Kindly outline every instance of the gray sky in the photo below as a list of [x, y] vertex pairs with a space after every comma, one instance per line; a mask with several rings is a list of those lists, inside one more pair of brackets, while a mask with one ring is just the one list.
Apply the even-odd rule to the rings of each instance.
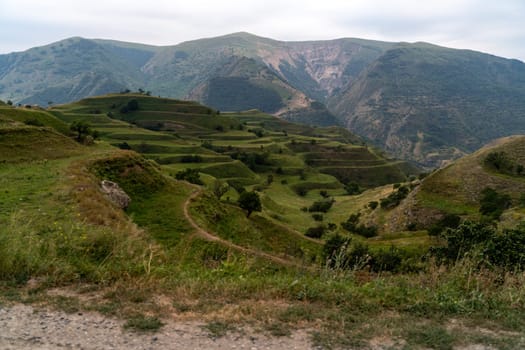
[[111, 39], [159, 45], [172, 45], [184, 41], [244, 31], [279, 40], [313, 40], [352, 37], [390, 41], [424, 41], [448, 47], [472, 49], [510, 58], [517, 58], [525, 62], [525, 0], [305, 0], [151, 0], [147, 1], [111, 0], [0, 0], [0, 53], [19, 51], [75, 36]]

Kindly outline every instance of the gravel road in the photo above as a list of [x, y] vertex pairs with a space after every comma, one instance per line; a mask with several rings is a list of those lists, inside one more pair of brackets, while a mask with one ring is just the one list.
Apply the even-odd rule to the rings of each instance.
[[0, 349], [5, 350], [38, 349], [48, 350], [55, 349], [84, 349], [88, 350], [103, 349], [124, 349], [128, 350], [143, 349], [251, 349], [308, 349], [312, 347], [308, 335], [305, 331], [298, 331], [287, 337], [270, 337], [246, 328], [240, 332], [231, 332], [223, 337], [214, 339], [198, 322], [174, 322], [170, 321], [156, 333], [139, 333], [123, 330], [124, 321], [106, 317], [96, 313], [79, 313], [69, 314], [62, 312], [43, 309], [36, 309], [31, 306], [23, 305], [0, 306]]

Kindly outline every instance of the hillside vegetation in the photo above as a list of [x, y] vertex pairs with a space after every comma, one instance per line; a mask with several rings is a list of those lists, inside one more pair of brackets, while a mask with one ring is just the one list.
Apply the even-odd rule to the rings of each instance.
[[[287, 122], [256, 111], [226, 114], [196, 103], [132, 94], [119, 94], [91, 98], [34, 113], [32, 109], [0, 106], [0, 303], [19, 301], [57, 307], [73, 312], [92, 310], [127, 319], [138, 330], [161, 327], [163, 318], [203, 319], [215, 337], [245, 323], [273, 336], [285, 336], [295, 328], [308, 329], [315, 345], [324, 348], [373, 347], [377, 341], [412, 348], [467, 346], [523, 347], [524, 320], [523, 255], [502, 254], [512, 246], [502, 239], [522, 235], [523, 227], [504, 220], [509, 213], [520, 210], [515, 202], [501, 214], [506, 225], [496, 232], [465, 222], [445, 236], [427, 236], [427, 230], [386, 230], [381, 227], [411, 198], [427, 191], [439, 172], [419, 181], [414, 176], [406, 177], [399, 162], [388, 160], [344, 129], [308, 127]], [[483, 162], [481, 171], [506, 181], [521, 181], [522, 138], [516, 138], [480, 153], [506, 152]], [[116, 182], [132, 200], [126, 208], [119, 207], [100, 189], [102, 179]], [[86, 122], [98, 133], [99, 140], [78, 139], [75, 131], [57, 129]], [[455, 232], [471, 232], [474, 227], [490, 245], [475, 237], [459, 245], [453, 239]], [[242, 193], [255, 193], [260, 200], [250, 213], [240, 200]], [[390, 179], [378, 169], [391, 171]], [[26, 116], [38, 122], [24, 123]], [[485, 255], [471, 253], [482, 248]]]
[[113, 41], [72, 38], [24, 52], [0, 55], [0, 99], [44, 106], [68, 102], [104, 93], [143, 89], [153, 95], [197, 100], [221, 111], [240, 111], [255, 108], [291, 121], [323, 126], [342, 125], [398, 158], [414, 161], [428, 168], [434, 168], [472, 152], [491, 140], [525, 131], [524, 101], [525, 87], [525, 64], [517, 60], [506, 59], [474, 51], [449, 49], [425, 43], [392, 43], [350, 38], [323, 41], [285, 42], [260, 37], [247, 33], [236, 33], [219, 37], [191, 41], [172, 46], [161, 47]]

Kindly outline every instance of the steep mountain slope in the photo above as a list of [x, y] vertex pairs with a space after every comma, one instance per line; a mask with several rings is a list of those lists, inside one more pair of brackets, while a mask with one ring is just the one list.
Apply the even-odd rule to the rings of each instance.
[[144, 76], [134, 65], [129, 57], [124, 58], [109, 48], [98, 44], [94, 41], [80, 38], [72, 38], [49, 45], [31, 49], [24, 52], [5, 55], [0, 55], [0, 94], [5, 100], [10, 99], [16, 102], [46, 105], [50, 102], [57, 103], [67, 102], [87, 96], [100, 94], [120, 90], [128, 86], [141, 86], [140, 82], [144, 80]]
[[0, 98], [16, 102], [45, 104], [49, 102], [60, 103], [107, 92], [145, 89], [155, 95], [198, 100], [222, 111], [238, 111], [256, 108], [288, 120], [317, 125], [342, 124], [399, 158], [408, 159], [429, 167], [440, 166], [480, 147], [487, 142], [499, 137], [525, 132], [525, 64], [516, 60], [510, 60], [468, 50], [454, 50], [423, 43], [392, 43], [355, 39], [301, 42], [282, 42], [245, 33], [236, 33], [230, 35], [181, 43], [174, 46], [158, 47], [114, 41], [75, 38], [20, 53], [0, 55]]
[[[198, 40], [167, 47], [158, 47], [114, 41], [73, 38], [44, 47], [7, 55], [0, 55], [0, 97], [18, 102], [46, 104], [50, 101], [60, 103], [102, 93], [119, 91], [126, 88], [151, 90], [153, 94], [181, 98], [195, 98], [224, 110], [233, 110], [259, 108], [285, 118], [321, 125], [329, 125], [339, 123], [323, 104], [326, 98], [355, 79], [362, 70], [392, 44], [355, 39], [344, 39], [322, 42], [287, 43], [259, 37], [246, 33], [236, 33], [222, 37]], [[39, 74], [31, 75], [36, 70]]]
[[525, 64], [515, 60], [508, 60], [472, 51], [448, 49], [427, 44], [403, 44], [388, 51], [367, 68], [356, 83], [338, 97], [334, 97], [332, 106], [336, 114], [344, 118], [349, 129], [368, 138], [399, 157], [415, 160], [429, 166], [437, 166], [449, 160], [473, 151], [494, 138], [525, 132]]

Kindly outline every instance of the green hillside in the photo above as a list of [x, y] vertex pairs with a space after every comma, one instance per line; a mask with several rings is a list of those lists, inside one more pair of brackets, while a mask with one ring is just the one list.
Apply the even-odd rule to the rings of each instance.
[[[419, 227], [428, 228], [446, 215], [458, 215], [464, 219], [479, 220], [481, 216], [480, 208], [485, 188], [490, 188], [501, 194], [510, 195], [510, 202], [503, 213], [499, 225], [503, 227], [512, 227], [521, 221], [525, 220], [525, 213], [522, 203], [525, 191], [525, 176], [518, 170], [525, 165], [525, 136], [515, 136], [497, 140], [476, 152], [461, 159], [442, 169], [436, 171], [423, 180], [418, 189], [397, 211], [411, 214], [391, 226], [394, 230], [412, 223]], [[487, 159], [491, 155], [502, 155], [506, 164], [510, 164], [515, 168], [509, 172], [496, 169]], [[393, 216], [399, 218], [401, 214], [397, 213]]]
[[[11, 111], [0, 115], [0, 304], [5, 305], [22, 302], [76, 313], [97, 312], [109, 317], [123, 319], [137, 331], [155, 331], [174, 318], [201, 322], [213, 337], [249, 325], [265, 336], [287, 336], [298, 329], [308, 332], [314, 346], [321, 348], [373, 348], [378, 341], [399, 343], [410, 348], [472, 346], [523, 348], [524, 311], [520, 237], [524, 229], [507, 219], [524, 210], [515, 208], [504, 211], [501, 222], [513, 229], [494, 232], [487, 226], [478, 232], [493, 234], [483, 251], [493, 255], [479, 257], [470, 250], [464, 256], [454, 255], [452, 262], [438, 260], [434, 252], [453, 249], [421, 230], [380, 231], [370, 238], [372, 218], [386, 222], [412, 197], [435, 189], [442, 172], [428, 176], [421, 184], [412, 176], [409, 181], [370, 188], [365, 185], [385, 182], [373, 171], [389, 167], [399, 176], [399, 162], [389, 161], [346, 130], [337, 127], [317, 128], [290, 123], [256, 111], [223, 114], [201, 104], [134, 94], [98, 96], [36, 113], [33, 109], [6, 107]], [[511, 196], [515, 201], [522, 182], [524, 137], [517, 137], [483, 150], [457, 164], [454, 174], [471, 169], [483, 159], [480, 169], [498, 192], [519, 189]], [[101, 138], [86, 146], [50, 127], [23, 123], [27, 118], [60, 125], [89, 121]], [[360, 170], [361, 187], [346, 183], [324, 171], [328, 167]], [[102, 179], [116, 182], [131, 200], [124, 208], [101, 189]], [[237, 198], [243, 189], [260, 197], [261, 207], [250, 214]], [[177, 179], [179, 171], [192, 175], [185, 169], [197, 169], [202, 186]], [[390, 204], [409, 188], [408, 196], [394, 208], [383, 206], [385, 197]], [[446, 200], [460, 192], [452, 189], [441, 196]], [[466, 224], [457, 230], [469, 231]]]

